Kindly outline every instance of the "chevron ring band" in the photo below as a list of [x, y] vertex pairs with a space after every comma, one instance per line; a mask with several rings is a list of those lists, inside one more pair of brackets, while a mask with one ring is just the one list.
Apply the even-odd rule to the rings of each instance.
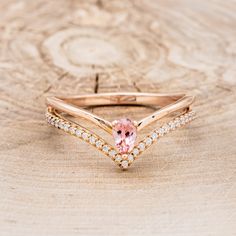
[[[45, 100], [47, 105], [46, 118], [47, 122], [55, 127], [75, 136], [92, 145], [114, 161], [119, 166], [123, 169], [127, 169], [134, 161], [142, 153], [160, 138], [171, 131], [183, 126], [193, 120], [196, 116], [195, 112], [190, 109], [195, 97], [183, 94], [166, 94], [144, 93], [126, 93], [108, 93], [85, 95], [70, 97], [49, 97]], [[130, 105], [136, 106], [138, 105], [155, 107], [155, 112], [138, 121], [129, 119], [129, 117], [124, 117], [111, 121], [109, 121], [90, 112], [88, 108], [96, 106], [117, 106]], [[84, 119], [93, 123], [113, 136], [113, 144], [111, 144], [101, 137], [83, 126], [82, 121]], [[139, 135], [139, 131], [156, 122], [161, 122], [163, 118], [168, 118], [166, 122], [161, 124], [145, 137], [138, 141]], [[68, 118], [68, 115], [74, 118], [73, 120]]]

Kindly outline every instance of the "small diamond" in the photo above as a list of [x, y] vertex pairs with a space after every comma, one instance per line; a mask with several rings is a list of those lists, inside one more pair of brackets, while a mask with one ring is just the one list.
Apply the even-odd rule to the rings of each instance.
[[77, 129], [76, 132], [76, 136], [81, 137], [83, 132], [81, 129]]
[[109, 153], [108, 152], [110, 148], [108, 145], [104, 145], [102, 149], [105, 153]]
[[169, 122], [170, 129], [173, 130], [175, 129], [175, 124], [172, 120], [171, 122]]
[[152, 144], [152, 139], [151, 138], [147, 138], [145, 141], [146, 145], [149, 146]]
[[64, 131], [68, 132], [69, 130], [70, 125], [69, 124], [65, 124], [64, 127]]
[[184, 116], [180, 116], [180, 122], [183, 126], [185, 123], [185, 117]]
[[141, 142], [138, 146], [141, 151], [144, 151], [145, 149], [145, 144]]
[[89, 138], [89, 134], [85, 132], [82, 133], [82, 137], [84, 140], [88, 140]]
[[122, 168], [124, 169], [128, 168], [128, 161], [124, 160], [126, 161], [122, 161], [121, 164]]
[[116, 155], [115, 162], [119, 163], [123, 160], [122, 159], [121, 155]]
[[170, 129], [170, 126], [167, 124], [166, 124], [162, 126], [162, 128], [164, 131], [164, 133], [168, 133]]
[[197, 114], [193, 111], [191, 111], [190, 113], [189, 111], [189, 115], [192, 117], [196, 115]]
[[115, 150], [112, 150], [109, 152], [109, 156], [113, 158], [115, 158], [115, 157], [117, 153]]
[[180, 127], [181, 123], [179, 118], [176, 118], [174, 121], [176, 127]]
[[189, 117], [187, 112], [184, 116], [184, 118], [186, 123], [189, 122]]
[[50, 124], [53, 125], [54, 125], [55, 121], [55, 118], [53, 116], [50, 120]]
[[96, 138], [94, 136], [90, 136], [89, 138], [89, 142], [94, 145], [96, 141]]
[[58, 128], [59, 126], [59, 120], [57, 118], [54, 123], [55, 127]]
[[164, 130], [162, 127], [160, 128], [159, 128], [158, 132], [160, 136], [163, 136], [165, 131]]
[[136, 156], [140, 153], [139, 152], [138, 148], [134, 148], [133, 151], [133, 155]]
[[96, 146], [97, 148], [101, 148], [103, 144], [104, 143], [100, 140], [96, 141]]
[[64, 129], [64, 122], [62, 121], [59, 122], [59, 127], [60, 129]]
[[134, 160], [134, 156], [131, 154], [129, 154], [128, 157], [129, 162], [133, 162]]
[[158, 136], [156, 132], [153, 132], [152, 135], [151, 135], [153, 140], [155, 140], [159, 137]]
[[69, 131], [71, 134], [75, 134], [76, 130], [76, 128], [75, 127], [71, 127], [70, 126]]

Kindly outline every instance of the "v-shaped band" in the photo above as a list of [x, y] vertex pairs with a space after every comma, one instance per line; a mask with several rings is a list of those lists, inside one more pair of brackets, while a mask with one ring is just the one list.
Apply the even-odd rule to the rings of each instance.
[[[164, 94], [142, 93], [105, 93], [101, 94], [85, 95], [71, 97], [47, 97], [47, 103], [48, 109], [46, 115], [48, 123], [87, 142], [91, 144], [118, 164], [121, 168], [125, 169], [132, 164], [134, 160], [157, 140], [157, 139], [171, 131], [186, 124], [195, 118], [195, 113], [190, 110], [190, 105], [194, 102], [194, 97], [183, 94]], [[142, 105], [155, 106], [157, 110], [152, 114], [138, 121], [132, 121], [127, 118], [116, 120], [111, 122], [100, 117], [83, 108], [97, 106], [105, 106], [107, 105]], [[115, 147], [106, 142], [104, 139], [80, 125], [63, 117], [61, 113], [65, 113], [75, 117], [87, 119], [100, 127], [109, 133], [113, 135], [115, 142]], [[173, 114], [171, 113], [176, 113], [169, 122], [154, 130], [140, 142], [136, 143], [137, 132], [153, 122], [159, 120], [164, 117]]]
[[48, 97], [46, 102], [48, 106], [54, 109], [59, 111], [64, 112], [75, 117], [81, 117], [86, 119], [97, 125], [112, 135], [112, 130], [113, 126], [111, 122], [88, 111], [83, 108], [88, 107], [95, 106], [118, 105], [143, 105], [156, 106], [160, 108], [152, 114], [144, 118], [139, 121], [134, 121], [138, 132], [142, 129], [153, 122], [158, 120], [166, 116], [178, 111], [187, 111], [194, 100], [194, 96], [190, 96], [183, 94], [166, 94], [144, 93], [127, 93], [103, 93], [99, 94], [83, 95], [71, 97]]

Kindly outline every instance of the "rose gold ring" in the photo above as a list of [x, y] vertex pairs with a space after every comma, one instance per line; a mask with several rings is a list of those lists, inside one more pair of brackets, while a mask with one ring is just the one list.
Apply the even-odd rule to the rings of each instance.
[[[70, 97], [48, 97], [46, 100], [47, 107], [46, 118], [48, 123], [89, 143], [109, 157], [123, 169], [127, 169], [137, 157], [161, 137], [171, 131], [188, 123], [196, 117], [195, 112], [191, 111], [190, 107], [194, 100], [194, 96], [182, 94], [166, 94], [144, 93], [126, 93], [108, 93], [85, 95]], [[106, 120], [90, 112], [87, 108], [98, 106], [116, 106], [119, 105], [139, 105], [156, 107], [156, 111], [149, 115], [138, 121], [133, 121], [128, 118], [124, 118], [112, 121]], [[111, 145], [101, 137], [93, 132], [82, 126], [81, 121], [85, 119], [101, 128], [113, 136], [115, 142], [115, 146]], [[137, 142], [137, 137], [140, 130], [156, 121], [161, 121], [164, 117], [169, 120], [152, 131], [149, 135]], [[76, 121], [67, 117], [77, 118]]]

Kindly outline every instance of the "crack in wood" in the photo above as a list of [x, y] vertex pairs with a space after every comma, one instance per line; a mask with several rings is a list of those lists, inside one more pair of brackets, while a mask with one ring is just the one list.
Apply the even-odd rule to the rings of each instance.
[[94, 89], [94, 93], [98, 93], [99, 85], [99, 74], [97, 73], [95, 77], [95, 84]]
[[[49, 92], [53, 87], [52, 83], [51, 85], [50, 83], [47, 88], [43, 90], [43, 91], [40, 95], [36, 96], [36, 101], [38, 99], [43, 95]], [[62, 73], [59, 77], [58, 76], [54, 82], [57, 81], [61, 81], [64, 77], [68, 75], [68, 72], [66, 72]]]
[[138, 91], [136, 92], [141, 92], [141, 90], [137, 85], [135, 81], [133, 83], [134, 88]]

